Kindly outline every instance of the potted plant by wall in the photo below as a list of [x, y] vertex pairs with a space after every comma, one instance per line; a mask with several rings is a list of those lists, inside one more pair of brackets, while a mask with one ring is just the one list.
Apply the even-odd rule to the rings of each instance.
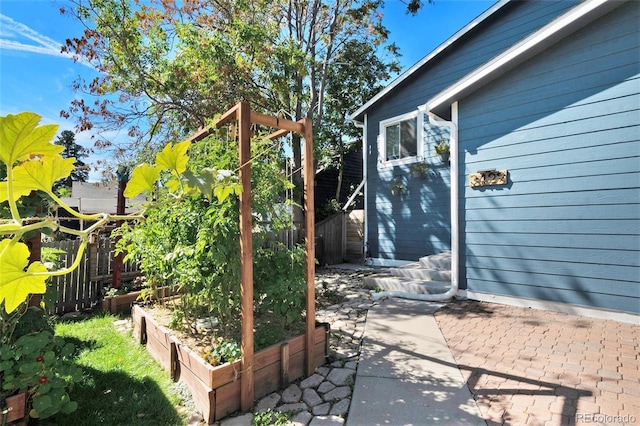
[[445, 163], [449, 162], [450, 154], [450, 147], [448, 143], [443, 139], [440, 140], [440, 141], [435, 147], [436, 154], [440, 156], [441, 160]]
[[391, 187], [391, 194], [395, 196], [404, 194], [406, 190], [406, 186], [402, 183], [400, 182], [395, 182]]
[[425, 162], [418, 162], [413, 164], [411, 168], [411, 172], [413, 177], [423, 177], [426, 173], [428, 169], [428, 164]]

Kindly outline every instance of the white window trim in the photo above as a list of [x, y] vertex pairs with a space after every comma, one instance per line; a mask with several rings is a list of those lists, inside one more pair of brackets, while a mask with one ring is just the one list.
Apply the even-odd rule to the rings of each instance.
[[[379, 158], [378, 164], [379, 168], [386, 168], [395, 166], [415, 163], [423, 160], [424, 148], [424, 114], [418, 110], [380, 121], [379, 126], [378, 144]], [[385, 160], [386, 156], [386, 127], [393, 125], [412, 118], [416, 118], [417, 132], [417, 151], [418, 155], [399, 159], [389, 160]]]

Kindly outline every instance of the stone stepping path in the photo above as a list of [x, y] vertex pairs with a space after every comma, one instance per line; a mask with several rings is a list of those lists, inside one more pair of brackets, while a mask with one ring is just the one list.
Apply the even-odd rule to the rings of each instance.
[[[288, 426], [332, 426], [345, 424], [349, 410], [364, 331], [367, 311], [372, 305], [371, 290], [363, 288], [363, 278], [374, 272], [368, 268], [359, 267], [353, 270], [328, 268], [317, 271], [316, 278], [317, 291], [330, 291], [346, 299], [344, 302], [320, 309], [316, 313], [317, 321], [331, 324], [330, 347], [330, 355], [335, 361], [317, 369], [313, 375], [293, 383], [288, 388], [268, 395], [256, 402], [254, 413], [288, 413], [291, 417]], [[235, 417], [225, 419], [215, 424], [221, 426], [251, 426], [254, 414], [249, 413]]]

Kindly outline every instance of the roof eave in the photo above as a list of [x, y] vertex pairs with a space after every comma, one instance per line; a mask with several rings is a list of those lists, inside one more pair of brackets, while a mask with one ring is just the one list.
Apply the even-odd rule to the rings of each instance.
[[498, 56], [486, 63], [444, 90], [437, 94], [426, 102], [425, 109], [439, 115], [448, 109], [452, 103], [456, 102], [525, 61], [601, 16], [620, 6], [624, 2], [601, 0], [586, 0], [568, 11]]
[[353, 121], [362, 121], [362, 117], [367, 110], [404, 81], [410, 77], [426, 64], [438, 56], [475, 27], [502, 8], [507, 4], [514, 0], [500, 0], [484, 12], [466, 25], [452, 36], [445, 41], [406, 71], [394, 80], [366, 103], [350, 115], [349, 119]]

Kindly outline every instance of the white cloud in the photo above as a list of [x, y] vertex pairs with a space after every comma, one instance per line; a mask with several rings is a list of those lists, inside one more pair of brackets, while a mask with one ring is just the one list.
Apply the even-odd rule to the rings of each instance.
[[[72, 55], [62, 52], [60, 43], [40, 33], [21, 23], [14, 20], [6, 15], [0, 14], [0, 50], [11, 50], [23, 52], [70, 58]], [[92, 69], [94, 68], [91, 64], [82, 60], [77, 61]], [[16, 39], [27, 39], [33, 41], [35, 44], [28, 44]]]

